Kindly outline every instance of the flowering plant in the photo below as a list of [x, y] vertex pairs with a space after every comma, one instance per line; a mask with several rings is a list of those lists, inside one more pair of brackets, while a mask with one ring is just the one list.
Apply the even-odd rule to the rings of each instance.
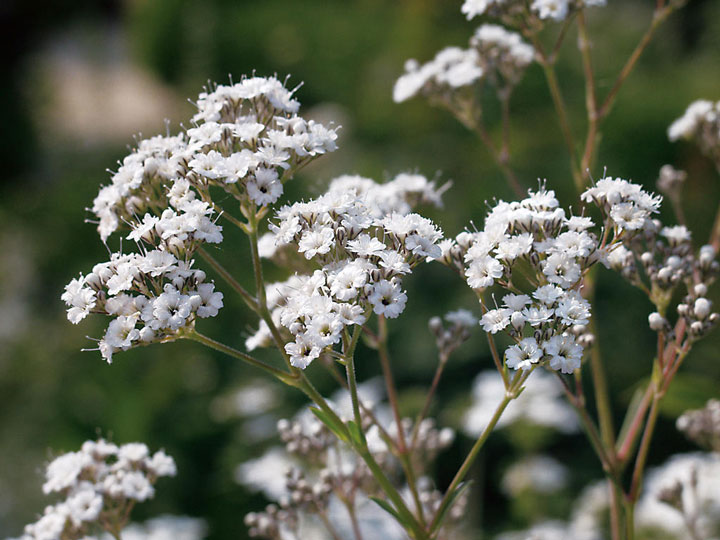
[[[557, 390], [574, 411], [574, 425], [582, 426], [608, 480], [611, 537], [633, 539], [646, 462], [661, 401], [693, 345], [719, 321], [707, 294], [720, 268], [715, 258], [720, 242], [720, 226], [716, 225], [707, 244], [695, 248], [683, 218], [680, 194], [685, 173], [664, 166], [657, 186], [671, 202], [679, 224], [667, 225], [657, 219], [663, 198], [627, 180], [610, 176], [592, 180], [603, 122], [649, 39], [680, 3], [659, 1], [650, 27], [603, 100], [598, 98], [585, 19], [586, 9], [604, 5], [604, 1], [550, 1], [466, 0], [461, 8], [466, 17], [489, 16], [506, 25], [482, 24], [466, 48], [448, 47], [427, 64], [409, 61], [392, 94], [398, 103], [419, 95], [449, 110], [465, 126], [477, 133], [520, 201], [492, 203], [481, 229], [473, 225], [451, 236], [420, 212], [423, 205], [441, 206], [445, 189], [420, 174], [402, 174], [383, 184], [359, 176], [342, 176], [331, 181], [325, 193], [310, 200], [279, 205], [285, 186], [302, 167], [337, 148], [338, 129], [302, 117], [296, 94], [275, 77], [248, 76], [235, 83], [210, 87], [198, 97], [191, 127], [176, 135], [141, 140], [91, 206], [103, 242], [119, 232], [135, 249], [117, 252], [68, 284], [62, 297], [74, 325], [93, 313], [109, 316], [109, 323], [96, 348], [109, 364], [117, 353], [141, 346], [185, 339], [221, 351], [304, 393], [313, 402], [310, 412], [277, 426], [287, 452], [301, 462], [289, 470], [279, 504], [245, 518], [252, 535], [270, 538], [371, 536], [372, 524], [382, 523], [387, 537], [448, 538], [456, 534], [468, 496], [468, 474], [489, 437], [536, 388], [543, 397]], [[625, 429], [615, 434], [592, 314], [595, 277], [600, 265], [617, 272], [646, 294], [654, 307], [647, 323], [657, 334], [657, 351], [648, 383], [626, 415]], [[410, 303], [402, 281], [422, 264], [443, 265], [468, 285], [467, 293], [478, 301], [478, 315], [460, 309], [429, 321], [438, 349], [437, 370], [415, 419], [402, 418], [388, 345], [388, 321], [400, 317]], [[533, 61], [543, 68], [569, 157], [569, 172], [578, 195], [573, 211], [564, 209], [547, 181], [530, 191], [511, 165], [510, 100]], [[444, 490], [430, 477], [432, 460], [452, 441], [452, 432], [438, 428], [427, 416], [450, 356], [479, 327], [486, 335], [495, 371], [478, 396], [497, 395], [492, 412], [475, 421], [476, 441]], [[583, 146], [576, 143], [554, 66], [570, 26], [576, 25], [586, 84], [587, 131]], [[200, 319], [218, 316], [229, 293], [237, 294], [259, 321], [243, 352], [199, 332]], [[717, 163], [720, 154], [716, 103], [696, 102], [669, 130], [670, 139], [691, 138]], [[254, 284], [240, 283], [211, 247], [225, 241], [224, 227], [236, 227], [247, 237]], [[379, 356], [388, 406], [365, 396], [356, 374], [356, 349], [363, 343]], [[501, 141], [493, 139], [482, 102], [489, 91], [501, 106]], [[314, 370], [327, 372], [336, 380], [342, 395], [327, 400], [310, 380]], [[287, 270], [283, 282], [266, 281], [267, 259]], [[556, 526], [556, 537], [580, 537], [576, 523]], [[119, 537], [128, 519], [124, 513], [104, 529]], [[274, 348], [278, 362], [261, 361], [252, 351]], [[101, 524], [106, 523], [96, 496], [86, 507]], [[594, 411], [588, 406], [583, 386], [590, 378], [596, 402]], [[54, 537], [79, 538], [87, 531], [64, 527]], [[323, 533], [309, 533], [303, 516], [313, 516]], [[561, 24], [551, 49], [547, 49], [547, 32]], [[687, 525], [692, 534], [703, 534], [700, 519]], [[139, 501], [139, 495], [109, 494]], [[31, 525], [25, 535], [40, 538]], [[253, 483], [246, 471], [241, 481]]]

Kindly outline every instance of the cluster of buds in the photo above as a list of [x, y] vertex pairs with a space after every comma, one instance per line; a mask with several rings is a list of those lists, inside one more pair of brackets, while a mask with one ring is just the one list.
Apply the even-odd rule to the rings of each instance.
[[452, 352], [470, 338], [472, 330], [478, 324], [478, 319], [468, 310], [460, 309], [455, 311], [449, 312], [443, 317], [448, 324], [447, 327], [443, 324], [442, 318], [436, 316], [430, 319], [428, 325], [435, 338], [441, 361], [446, 361]]
[[[440, 530], [437, 536], [438, 540], [449, 540], [453, 538], [455, 533], [454, 528], [462, 523], [466, 519], [466, 515], [469, 499], [469, 490], [464, 490], [453, 502], [443, 522], [443, 526]], [[427, 477], [420, 477], [417, 482], [418, 497], [423, 507], [423, 511], [425, 515], [435, 515], [439, 509], [443, 499], [443, 493], [434, 488], [433, 482]]]
[[141, 443], [132, 443], [118, 446], [101, 439], [97, 441], [86, 441], [79, 451], [61, 455], [47, 466], [43, 488], [45, 494], [57, 493], [66, 498], [62, 502], [46, 507], [42, 516], [37, 522], [27, 525], [23, 535], [17, 540], [78, 540], [90, 534], [107, 532], [118, 536], [129, 520], [130, 512], [135, 504], [152, 498], [155, 494], [154, 485], [158, 478], [177, 474], [174, 460], [162, 451], [150, 454], [146, 445]]
[[276, 504], [269, 504], [263, 512], [252, 512], [247, 514], [244, 519], [244, 523], [248, 528], [248, 535], [253, 538], [259, 537], [271, 540], [282, 540], [288, 537], [287, 531], [296, 531], [299, 525], [299, 519], [297, 511], [290, 507], [279, 506]]
[[[368, 498], [381, 494], [377, 481], [364, 461], [330, 433], [319, 419], [304, 411], [292, 420], [283, 420], [278, 423], [278, 429], [286, 451], [271, 450], [264, 457], [242, 464], [238, 469], [237, 479], [242, 484], [261, 489], [272, 499], [277, 500], [263, 511], [249, 514], [244, 518], [252, 536], [271, 539], [323, 537], [320, 531], [307, 529], [313, 524], [326, 528], [331, 527], [342, 533], [349, 512], [355, 513], [361, 529], [397, 531], [397, 524]], [[370, 407], [369, 402], [373, 389], [365, 386], [361, 393], [366, 394], [361, 409], [362, 431], [366, 434], [367, 446], [375, 461], [384, 471], [388, 478], [396, 478], [400, 465], [389, 447], [396, 444], [400, 435], [396, 424], [385, 419], [390, 414], [382, 407]], [[415, 428], [411, 419], [403, 419], [401, 429], [410, 450], [409, 455], [420, 479], [440, 452], [451, 444], [454, 438], [453, 430], [438, 428], [433, 420], [425, 419]], [[427, 479], [421, 480], [417, 486], [421, 502], [428, 512], [437, 510], [443, 495], [436, 491]], [[451, 521], [455, 523], [461, 514], [465, 499], [463, 494], [460, 504], [454, 502]], [[449, 527], [446, 523], [441, 530], [439, 538], [447, 538]], [[345, 417], [343, 404], [335, 404], [340, 418]], [[386, 536], [394, 538], [397, 533], [393, 532]], [[281, 486], [278, 477], [284, 473]], [[368, 522], [363, 522], [363, 516], [367, 516]]]
[[683, 116], [674, 121], [668, 129], [668, 138], [672, 141], [683, 139], [691, 140], [696, 143], [704, 154], [714, 160], [716, 164], [720, 164], [720, 103], [706, 100], [698, 100], [689, 105]]
[[[412, 458], [415, 463], [418, 470], [424, 470], [437, 456], [442, 451], [449, 447], [455, 439], [455, 432], [450, 427], [438, 428], [434, 419], [430, 418], [423, 418], [416, 427], [412, 419], [408, 418], [402, 418], [401, 425], [405, 440], [412, 444]], [[397, 440], [399, 436], [396, 423], [394, 421], [388, 429], [388, 433], [393, 439]]]
[[613, 251], [609, 258], [611, 266], [622, 274], [630, 283], [647, 292], [651, 300], [659, 309], [648, 318], [651, 330], [671, 334], [670, 325], [663, 315], [667, 310], [677, 286], [684, 284], [688, 293], [677, 306], [677, 314], [684, 319], [692, 337], [704, 335], [718, 320], [718, 315], [712, 312], [712, 303], [707, 297], [709, 287], [715, 280], [720, 270], [720, 264], [715, 260], [716, 252], [711, 245], [702, 246], [697, 253], [693, 252], [689, 230], [684, 226], [663, 227], [659, 221], [653, 220], [639, 233], [625, 239], [624, 245]]
[[679, 417], [676, 424], [678, 430], [682, 432], [690, 439], [702, 447], [712, 451], [720, 453], [720, 400], [712, 399], [707, 402], [704, 408], [696, 410], [688, 411]]
[[302, 421], [296, 420], [281, 419], [277, 424], [277, 428], [280, 438], [285, 445], [285, 449], [289, 454], [297, 455], [310, 462], [316, 464], [325, 462], [328, 448], [334, 444], [335, 438], [325, 426], [320, 422], [313, 419], [308, 422], [309, 426], [304, 425]]

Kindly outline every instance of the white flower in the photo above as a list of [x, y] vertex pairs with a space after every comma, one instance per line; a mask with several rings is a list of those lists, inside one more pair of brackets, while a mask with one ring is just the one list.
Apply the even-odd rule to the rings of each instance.
[[103, 497], [90, 487], [79, 491], [67, 499], [67, 503], [70, 517], [74, 523], [78, 526], [84, 522], [91, 522], [97, 519], [103, 507]]
[[510, 309], [494, 309], [485, 313], [481, 319], [480, 323], [485, 331], [494, 334], [510, 325], [510, 317], [514, 311]]
[[320, 356], [321, 349], [314, 343], [303, 336], [297, 336], [294, 342], [287, 343], [285, 346], [285, 350], [290, 357], [290, 361], [293, 366], [304, 370], [312, 361]]
[[143, 473], [138, 471], [129, 471], [122, 475], [120, 479], [120, 489], [124, 497], [141, 502], [149, 499], [153, 497], [155, 492], [149, 481]]
[[555, 312], [557, 316], [561, 319], [562, 323], [569, 326], [578, 325], [588, 325], [590, 316], [590, 303], [575, 291], [571, 291], [563, 298], [559, 302]]
[[386, 246], [376, 238], [371, 237], [367, 234], [361, 234], [358, 238], [347, 243], [348, 250], [351, 252], [356, 254], [361, 257], [379, 256], [382, 252], [386, 250]]
[[375, 314], [384, 316], [387, 318], [397, 318], [404, 309], [407, 300], [407, 296], [400, 288], [389, 281], [382, 280], [375, 284], [368, 299], [373, 306], [373, 310]]
[[151, 472], [158, 477], [163, 476], [176, 476], [177, 470], [174, 459], [161, 450], [154, 453], [152, 457], [146, 461], [146, 465]]
[[525, 338], [517, 344], [510, 347], [505, 351], [505, 355], [507, 366], [514, 369], [528, 370], [542, 358], [543, 353], [537, 342], [534, 338]]
[[534, 0], [530, 8], [537, 12], [539, 17], [543, 19], [551, 18], [557, 21], [561, 21], [567, 16], [568, 10], [568, 0]]
[[128, 443], [120, 447], [118, 453], [118, 458], [129, 462], [140, 463], [148, 457], [149, 453], [148, 447], [143, 443]]
[[325, 254], [329, 252], [334, 243], [334, 234], [332, 229], [328, 227], [319, 227], [305, 232], [300, 240], [298, 244], [298, 251], [304, 254], [305, 258], [309, 260], [319, 254]]
[[254, 176], [251, 180], [247, 182], [246, 187], [249, 197], [257, 204], [261, 206], [274, 203], [282, 195], [283, 189], [283, 185], [279, 180], [277, 172], [273, 169], [259, 168], [255, 170]]
[[492, 286], [495, 279], [500, 279], [503, 275], [503, 266], [495, 259], [487, 255], [486, 257], [474, 260], [465, 272], [469, 286], [474, 289], [486, 288]]
[[543, 305], [533, 305], [524, 308], [521, 313], [526, 321], [532, 326], [538, 326], [548, 322], [554, 313], [554, 309], [550, 309]]
[[62, 491], [75, 485], [79, 477], [84, 469], [91, 466], [93, 462], [91, 456], [83, 452], [72, 452], [60, 456], [51, 462], [48, 466], [46, 472], [46, 481], [43, 486], [43, 492], [46, 494]]
[[[197, 315], [202, 318], [215, 317], [219, 311], [223, 306], [223, 293], [214, 291], [214, 285], [210, 283], [204, 283], [197, 286], [197, 295], [200, 299], [200, 303], [197, 307]], [[191, 299], [195, 298], [194, 294]]]
[[550, 358], [549, 364], [552, 369], [564, 373], [569, 374], [580, 368], [583, 351], [583, 347], [576, 343], [573, 335], [569, 334], [555, 335], [543, 344], [546, 353]]

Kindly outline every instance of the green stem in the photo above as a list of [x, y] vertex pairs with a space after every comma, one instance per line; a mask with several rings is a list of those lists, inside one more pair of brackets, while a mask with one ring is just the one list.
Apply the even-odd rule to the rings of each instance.
[[464, 479], [503, 413], [509, 403], [519, 395], [519, 389], [533, 370], [526, 372], [519, 371], [514, 378], [510, 388], [506, 392], [502, 400], [498, 405], [490, 421], [476, 441], [447, 489], [439, 507], [430, 525], [430, 534], [433, 535], [438, 531], [441, 526], [440, 517], [444, 515], [452, 499], [452, 497], [460, 484]]
[[648, 453], [657, 419], [659, 412], [659, 406], [662, 398], [662, 394], [656, 392], [653, 396], [653, 400], [643, 434], [638, 452], [632, 477], [631, 486], [628, 496], [629, 501], [633, 506], [638, 499], [642, 486], [642, 481]]
[[381, 315], [378, 318], [378, 349], [380, 360], [389, 400], [397, 428], [398, 436], [398, 450], [402, 455], [407, 451], [407, 447], [401, 421], [402, 419], [399, 411], [399, 407], [395, 383], [390, 366], [389, 354], [387, 344], [387, 322], [385, 317]]
[[354, 330], [353, 337], [348, 346], [344, 354], [348, 383], [348, 387], [351, 398], [354, 417], [357, 428], [364, 445], [366, 444], [361, 415], [360, 410], [358, 394], [354, 360], [354, 350], [359, 336], [362, 331], [361, 326], [356, 326]]
[[445, 366], [448, 360], [446, 356], [441, 356], [432, 381], [431, 386], [425, 399], [423, 407], [414, 420], [413, 429], [410, 439], [410, 450], [412, 451], [415, 447], [419, 430], [420, 423], [426, 418], [441, 377]]
[[424, 528], [419, 524], [395, 487], [382, 470], [365, 444], [358, 445], [350, 433], [346, 425], [337, 415], [322, 396], [314, 387], [304, 372], [300, 372], [300, 378], [298, 386], [304, 393], [330, 417], [336, 425], [341, 426], [344, 431], [343, 435], [350, 443], [355, 451], [364, 461], [385, 494], [394, 505], [396, 510], [405, 523], [406, 527], [416, 540], [430, 540]]
[[599, 119], [597, 99], [595, 87], [595, 79], [590, 54], [590, 43], [585, 20], [584, 13], [581, 9], [578, 15], [578, 29], [579, 33], [578, 46], [581, 53], [585, 82], [585, 96], [588, 121], [588, 128], [584, 150], [580, 165], [580, 172], [583, 177], [589, 174], [589, 170], [591, 166], [596, 147], [596, 139], [599, 133], [598, 128]]
[[182, 336], [184, 338], [192, 340], [235, 358], [243, 361], [255, 367], [260, 369], [291, 386], [298, 386], [298, 380], [295, 375], [282, 371], [254, 358], [250, 355], [219, 342], [199, 333], [195, 330]]
[[576, 146], [568, 118], [567, 108], [559, 85], [552, 60], [548, 58], [542, 45], [534, 33], [530, 33], [529, 36], [538, 55], [548, 86], [560, 126], [564, 141], [570, 157], [571, 171], [575, 185], [578, 191], [582, 191], [584, 185], [576, 163]]
[[250, 309], [257, 313], [258, 311], [258, 306], [256, 301], [250, 293], [215, 259], [203, 248], [201, 247], [196, 251], [236, 292], [238, 292]]
[[598, 114], [600, 118], [607, 116], [613, 107], [619, 91], [625, 81], [631, 73], [640, 57], [650, 42], [657, 28], [664, 22], [674, 9], [670, 4], [655, 10], [650, 26], [624, 65], [613, 86], [598, 110]]

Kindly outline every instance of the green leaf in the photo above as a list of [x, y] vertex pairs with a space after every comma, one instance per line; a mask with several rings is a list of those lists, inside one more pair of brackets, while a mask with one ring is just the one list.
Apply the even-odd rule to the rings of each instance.
[[392, 516], [396, 521], [402, 525], [407, 529], [407, 525], [396, 510], [386, 501], [374, 496], [370, 496], [370, 499], [380, 506], [384, 510]]
[[353, 442], [357, 445], [361, 447], [365, 445], [365, 440], [360, 428], [354, 421], [348, 421], [347, 424], [348, 430]]
[[459, 496], [469, 488], [472, 483], [472, 480], [464, 482], [461, 482], [450, 496], [447, 504], [440, 515], [436, 517], [435, 525], [431, 534], [440, 529], [442, 526], [443, 521], [447, 513], [452, 507], [455, 502]]
[[341, 440], [347, 443], [350, 443], [345, 428], [342, 424], [339, 425], [330, 415], [321, 409], [314, 407], [310, 407], [310, 411], [333, 433]]

